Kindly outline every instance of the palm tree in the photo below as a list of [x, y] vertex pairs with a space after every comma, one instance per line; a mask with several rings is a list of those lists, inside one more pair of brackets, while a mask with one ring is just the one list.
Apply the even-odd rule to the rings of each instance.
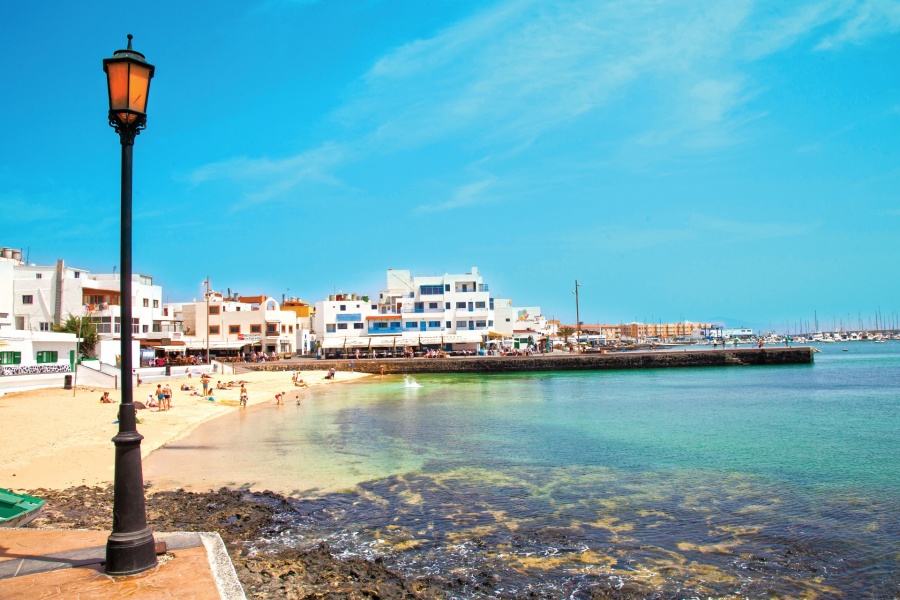
[[93, 322], [86, 318], [75, 316], [70, 314], [62, 325], [54, 325], [53, 330], [57, 332], [71, 333], [81, 338], [79, 349], [80, 358], [92, 358], [95, 354], [95, 349], [98, 339], [98, 335], [96, 326]]
[[562, 326], [557, 329], [557, 335], [563, 337], [567, 346], [569, 345], [569, 337], [573, 335], [575, 331], [572, 327], [568, 326]]

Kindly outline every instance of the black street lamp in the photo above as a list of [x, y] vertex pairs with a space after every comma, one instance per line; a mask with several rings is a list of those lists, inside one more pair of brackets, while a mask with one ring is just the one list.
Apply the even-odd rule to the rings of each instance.
[[133, 51], [131, 45], [132, 35], [128, 34], [128, 49], [115, 51], [113, 57], [103, 60], [103, 69], [107, 74], [109, 98], [109, 123], [119, 135], [122, 149], [121, 170], [121, 281], [120, 295], [121, 315], [121, 361], [122, 385], [119, 413], [119, 433], [112, 439], [116, 450], [115, 459], [113, 527], [106, 546], [106, 573], [112, 575], [127, 575], [141, 572], [156, 566], [157, 562], [153, 535], [147, 524], [140, 447], [143, 436], [137, 432], [132, 380], [132, 339], [133, 335], [132, 304], [132, 162], [134, 138], [146, 125], [146, 107], [150, 81], [154, 74], [154, 67], [145, 61], [143, 54]]

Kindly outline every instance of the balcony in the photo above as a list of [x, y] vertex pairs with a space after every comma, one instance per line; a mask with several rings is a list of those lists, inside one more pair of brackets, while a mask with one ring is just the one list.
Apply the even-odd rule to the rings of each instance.
[[383, 335], [390, 334], [397, 335], [402, 333], [402, 329], [399, 322], [391, 323], [391, 327], [382, 327], [376, 328], [370, 326], [367, 331], [368, 335]]

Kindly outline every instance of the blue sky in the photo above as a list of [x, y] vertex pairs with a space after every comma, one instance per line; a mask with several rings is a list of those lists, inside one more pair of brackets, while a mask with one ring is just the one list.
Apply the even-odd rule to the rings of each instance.
[[215, 289], [317, 300], [335, 290], [372, 294], [383, 287], [386, 267], [428, 274], [481, 269], [495, 296], [542, 307], [547, 315], [574, 322], [574, 280], [579, 279], [583, 322], [726, 320], [729, 325], [774, 326], [805, 320], [900, 314], [900, 240], [900, 3], [889, 0], [617, 2], [319, 1], [114, 3], [8, 2], [0, 6], [0, 77], [6, 84], [0, 99], [0, 245], [28, 249], [31, 262], [53, 265], [57, 259], [96, 272], [109, 272], [118, 262], [119, 144], [106, 122], [107, 98], [101, 60], [124, 46], [127, 32], [157, 70], [150, 91], [148, 126], [135, 143], [134, 269], [154, 276], [171, 302], [197, 297], [208, 274]]

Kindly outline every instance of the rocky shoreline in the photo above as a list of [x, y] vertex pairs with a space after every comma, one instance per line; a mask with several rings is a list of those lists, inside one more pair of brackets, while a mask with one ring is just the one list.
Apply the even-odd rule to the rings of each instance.
[[[155, 492], [147, 494], [147, 516], [150, 527], [156, 531], [206, 531], [220, 533], [248, 598], [263, 599], [416, 599], [476, 597], [506, 598], [519, 597], [496, 592], [492, 573], [479, 573], [478, 581], [462, 580], [451, 575], [416, 578], [406, 577], [389, 568], [380, 561], [334, 555], [326, 543], [321, 542], [308, 549], [285, 549], [269, 552], [258, 550], [255, 544], [275, 527], [279, 512], [295, 511], [297, 501], [269, 491], [258, 493], [224, 489], [199, 493], [180, 490]], [[111, 487], [93, 487], [82, 486], [61, 490], [35, 489], [27, 492], [47, 501], [42, 515], [29, 524], [30, 528], [110, 530], [112, 519], [113, 492]], [[635, 600], [639, 598], [664, 598], [656, 593], [625, 587], [597, 586], [586, 597], [601, 599]], [[530, 593], [529, 598], [551, 598], [543, 593]]]
[[[328, 599], [347, 598], [444, 598], [446, 594], [430, 582], [407, 579], [378, 563], [354, 558], [334, 557], [325, 542], [308, 551], [289, 550], [266, 554], [254, 552], [248, 543], [257, 539], [267, 527], [272, 526], [276, 511], [288, 506], [286, 498], [272, 492], [254, 493], [222, 489], [214, 492], [195, 493], [178, 490], [152, 493], [147, 498], [147, 515], [149, 527], [158, 531], [214, 531], [222, 536], [248, 598]], [[108, 530], [112, 524], [113, 488], [79, 486], [62, 491], [39, 489], [27, 492], [47, 500], [44, 512], [28, 526], [36, 528]]]

